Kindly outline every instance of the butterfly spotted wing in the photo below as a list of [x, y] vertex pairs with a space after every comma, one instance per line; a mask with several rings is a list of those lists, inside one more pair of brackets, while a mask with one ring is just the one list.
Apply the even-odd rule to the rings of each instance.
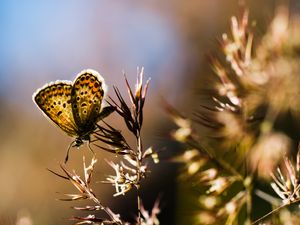
[[80, 135], [84, 135], [88, 134], [93, 131], [97, 122], [99, 118], [100, 113], [102, 109], [102, 103], [104, 96], [106, 87], [103, 79], [99, 73], [93, 70], [90, 69], [80, 72], [74, 81], [71, 94], [72, 110], [75, 122], [78, 126]]
[[69, 135], [74, 137], [78, 136], [78, 132], [79, 130], [77, 124], [76, 124], [73, 116], [72, 109], [71, 98], [72, 86], [71, 82], [65, 81], [56, 81], [58, 82], [47, 84], [42, 88], [38, 90], [33, 96], [34, 101], [47, 117], [53, 121], [57, 125], [65, 132]]

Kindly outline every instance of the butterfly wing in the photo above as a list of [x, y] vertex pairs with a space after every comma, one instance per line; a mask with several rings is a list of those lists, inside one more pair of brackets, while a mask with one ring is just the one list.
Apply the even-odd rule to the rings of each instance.
[[57, 81], [57, 82], [49, 84], [38, 90], [33, 96], [33, 100], [48, 118], [49, 118], [65, 132], [71, 136], [78, 136], [78, 128], [75, 122], [72, 111], [71, 98], [72, 86], [71, 82]]
[[83, 71], [79, 73], [73, 84], [71, 96], [72, 106], [74, 118], [76, 123], [79, 128], [81, 133], [87, 133], [91, 132], [94, 128], [95, 124], [98, 120], [102, 107], [102, 103], [106, 89], [104, 80], [99, 73], [93, 70], [89, 69]]

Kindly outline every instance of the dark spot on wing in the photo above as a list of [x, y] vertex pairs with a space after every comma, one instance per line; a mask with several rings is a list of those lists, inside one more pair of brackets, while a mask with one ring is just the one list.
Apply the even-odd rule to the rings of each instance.
[[103, 89], [100, 89], [101, 96], [105, 95], [104, 94], [104, 93]]

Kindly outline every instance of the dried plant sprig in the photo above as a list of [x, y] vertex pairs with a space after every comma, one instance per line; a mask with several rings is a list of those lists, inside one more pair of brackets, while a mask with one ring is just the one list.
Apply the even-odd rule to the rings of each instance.
[[[216, 220], [212, 219], [212, 215], [214, 217], [223, 224], [233, 224], [233, 222], [238, 216], [240, 211], [245, 204], [249, 204], [250, 199], [248, 199], [251, 191], [251, 179], [245, 176], [231, 164], [221, 158], [208, 148], [204, 147], [201, 143], [201, 141], [189, 120], [181, 115], [173, 108], [167, 104], [166, 107], [174, 122], [178, 126], [178, 130], [173, 133], [182, 133], [182, 135], [172, 135], [176, 140], [188, 146], [188, 149], [179, 156], [174, 157], [174, 161], [183, 163], [186, 172], [181, 176], [185, 179], [192, 179], [193, 187], [198, 186], [203, 190], [203, 187], [205, 187], [206, 192], [201, 195], [201, 199], [206, 202], [205, 205], [200, 206], [204, 212], [209, 213], [197, 221], [201, 224], [216, 224]], [[235, 195], [239, 197], [228, 199], [227, 192], [231, 190], [234, 184], [238, 184], [239, 188], [235, 188]], [[210, 204], [210, 200], [215, 198], [222, 199], [218, 204]], [[190, 132], [177, 132], [179, 130], [188, 128]], [[209, 209], [205, 207], [209, 205]]]
[[[187, 179], [193, 179], [193, 184], [201, 184], [200, 190], [207, 188], [209, 195], [200, 196], [207, 202], [218, 197], [218, 203], [214, 200], [207, 204], [207, 208], [198, 215], [206, 215], [207, 221], [201, 220], [200, 224], [240, 224], [251, 224], [252, 214], [252, 198], [255, 179], [270, 179], [270, 173], [279, 165], [282, 155], [290, 153], [292, 142], [287, 133], [278, 128], [274, 129], [274, 123], [277, 127], [278, 116], [291, 116], [299, 120], [299, 102], [297, 97], [300, 93], [299, 78], [300, 65], [299, 55], [300, 39], [299, 18], [289, 15], [287, 7], [279, 7], [265, 35], [254, 45], [254, 36], [248, 18], [248, 11], [244, 10], [241, 17], [231, 17], [231, 31], [227, 34], [223, 34], [220, 43], [226, 62], [214, 57], [209, 58], [218, 80], [212, 91], [206, 93], [212, 101], [202, 104], [194, 120], [174, 115], [173, 109], [169, 111], [178, 129], [171, 135], [178, 141], [187, 145], [187, 151], [175, 159], [184, 163]], [[277, 169], [277, 172], [271, 175], [273, 179], [271, 186], [281, 199], [283, 203], [273, 211], [253, 223], [257, 223], [288, 205], [300, 202], [300, 176], [299, 167], [300, 155], [298, 151], [296, 164], [286, 157], [282, 160], [284, 166]], [[209, 131], [200, 137], [197, 132], [195, 124], [190, 121], [197, 121], [201, 126], [201, 132]], [[236, 201], [223, 195], [225, 192], [230, 195], [242, 197]], [[240, 210], [246, 210], [246, 214], [240, 213]], [[273, 207], [278, 205], [271, 203]], [[217, 214], [219, 208], [221, 213]], [[211, 138], [205, 140], [207, 136]]]
[[[235, 144], [241, 142], [245, 136], [250, 145], [254, 142], [256, 130], [265, 131], [264, 127], [267, 122], [271, 128], [277, 116], [281, 113], [291, 112], [295, 118], [299, 118], [299, 102], [294, 99], [300, 93], [298, 72], [299, 70], [299, 58], [296, 50], [300, 47], [299, 38], [299, 19], [290, 17], [286, 7], [278, 7], [276, 14], [267, 32], [256, 46], [253, 46], [254, 35], [249, 26], [248, 11], [244, 10], [241, 18], [232, 17], [231, 22], [231, 34], [222, 34], [221, 47], [229, 66], [223, 64], [215, 57], [211, 57], [212, 68], [220, 80], [214, 88], [218, 94], [212, 97], [215, 107], [204, 107], [199, 114], [199, 121], [203, 126], [208, 126], [213, 123], [215, 126], [211, 127], [218, 137], [224, 137], [224, 141], [228, 143]], [[253, 131], [253, 123], [258, 121], [262, 123], [256, 125]], [[236, 143], [230, 138], [235, 137]]]
[[79, 221], [81, 222], [76, 222], [75, 225], [86, 224], [103, 225], [112, 224], [116, 224], [111, 221], [102, 219], [103, 218], [98, 218], [94, 215], [89, 215], [85, 217], [82, 217], [78, 216], [70, 218], [69, 220], [75, 221]]
[[97, 144], [94, 143], [94, 145], [106, 151], [117, 154], [124, 155], [128, 154], [132, 154], [131, 148], [124, 137], [121, 131], [114, 128], [110, 125], [106, 123], [103, 120], [103, 123], [107, 126], [99, 125], [97, 123], [97, 129], [93, 134], [95, 138], [94, 142], [100, 141], [106, 144], [108, 147], [101, 146]]
[[112, 162], [108, 162], [108, 163], [114, 170], [116, 175], [111, 175], [106, 178], [106, 181], [103, 181], [103, 183], [108, 183], [112, 184], [115, 188], [116, 192], [113, 196], [123, 195], [127, 192], [131, 190], [131, 188], [135, 185], [137, 185], [137, 172], [135, 168], [130, 168], [132, 167], [126, 166], [122, 161], [120, 164], [116, 164]]
[[[247, 193], [243, 191], [240, 191], [238, 194], [225, 204], [225, 206], [221, 208], [217, 214], [218, 217], [227, 217], [225, 225], [230, 225], [234, 223], [234, 222], [237, 218], [241, 209], [244, 205], [246, 202], [247, 197]], [[245, 224], [247, 224], [246, 222]]]
[[138, 136], [142, 126], [143, 120], [143, 109], [148, 88], [150, 79], [147, 80], [145, 85], [143, 85], [143, 77], [144, 69], [142, 68], [139, 72], [138, 68], [137, 84], [136, 82], [135, 92], [133, 92], [124, 73], [124, 75], [128, 93], [131, 102], [131, 106], [128, 105], [122, 96], [118, 88], [114, 87], [115, 92], [118, 99], [119, 103], [115, 102], [112, 98], [110, 98], [111, 102], [109, 102], [110, 105], [116, 107], [116, 110], [119, 115], [124, 118], [124, 120], [129, 130], [136, 136]]
[[231, 18], [231, 33], [229, 34], [224, 33], [220, 42], [222, 50], [230, 67], [229, 69], [221, 63], [216, 57], [211, 56], [209, 59], [213, 70], [219, 79], [219, 81], [214, 88], [217, 94], [211, 97], [213, 106], [202, 105], [200, 110], [196, 114], [196, 121], [202, 125], [213, 130], [211, 137], [221, 139], [223, 144], [227, 147], [246, 140], [251, 143], [253, 138], [252, 130], [251, 129], [253, 122], [256, 122], [258, 116], [251, 110], [249, 110], [245, 96], [248, 92], [250, 87], [245, 80], [252, 65], [253, 56], [253, 34], [249, 28], [248, 15], [248, 11], [244, 10], [240, 18], [234, 17]]
[[300, 143], [298, 146], [298, 150], [296, 158], [296, 162], [294, 165], [289, 158], [285, 157], [284, 160], [284, 170], [278, 167], [275, 174], [273, 172], [271, 175], [273, 182], [271, 182], [271, 186], [276, 194], [281, 198], [282, 204], [273, 210], [257, 220], [252, 224], [256, 224], [277, 212], [283, 208], [290, 205], [300, 203], [300, 184], [299, 180], [300, 174]]
[[[217, 58], [211, 57], [212, 67], [219, 79], [218, 84], [214, 87], [217, 94], [211, 96], [213, 106], [209, 105], [201, 105], [202, 109], [196, 113], [196, 121], [202, 125], [211, 129], [212, 133], [211, 137], [220, 140], [217, 148], [212, 148], [203, 141], [203, 136], [199, 137], [196, 129], [191, 127], [191, 123], [178, 123], [178, 117], [187, 121], [192, 121], [181, 116], [172, 109], [168, 109], [175, 123], [179, 128], [173, 133], [176, 140], [183, 143], [188, 146], [189, 152], [197, 149], [198, 153], [185, 160], [186, 166], [190, 175], [192, 175], [193, 183], [206, 188], [206, 194], [200, 197], [211, 199], [214, 197], [220, 198], [220, 202], [211, 206], [207, 211], [210, 215], [207, 221], [202, 220], [201, 224], [216, 223], [210, 216], [213, 215], [223, 224], [233, 224], [239, 216], [241, 209], [246, 210], [246, 221], [248, 225], [251, 221], [252, 195], [253, 180], [252, 175], [248, 170], [247, 159], [247, 155], [251, 146], [253, 145], [258, 129], [253, 129], [253, 125], [257, 122], [259, 117], [254, 110], [248, 108], [246, 96], [255, 89], [248, 82], [249, 71], [251, 71], [253, 56], [253, 35], [249, 28], [248, 17], [248, 11], [244, 10], [241, 18], [232, 17], [231, 22], [231, 34], [222, 34], [221, 46], [230, 68], [223, 66], [221, 62]], [[229, 198], [225, 196], [229, 192], [236, 198]], [[235, 163], [227, 161], [227, 159], [233, 160]], [[227, 156], [230, 152], [230, 158]]]
[[294, 201], [298, 199], [300, 199], [300, 182], [299, 178], [300, 174], [300, 145], [299, 145], [296, 159], [296, 163], [294, 166], [292, 163], [286, 156], [284, 159], [285, 173], [282, 172], [280, 168], [277, 168], [277, 174], [271, 174], [271, 178], [272, 177], [274, 182], [270, 183], [273, 189], [282, 200], [284, 204], [286, 204]]
[[84, 178], [82, 179], [79, 175], [75, 173], [75, 171], [71, 172], [67, 169], [65, 165], [59, 165], [64, 173], [64, 176], [51, 170], [48, 170], [63, 179], [69, 180], [76, 188], [80, 193], [78, 194], [64, 194], [69, 198], [63, 199], [59, 199], [65, 201], [72, 201], [82, 199], [89, 199], [93, 201], [97, 206], [75, 207], [73, 209], [82, 210], [88, 210], [92, 211], [101, 210], [105, 212], [109, 218], [109, 219], [102, 218], [98, 218], [93, 215], [90, 215], [86, 217], [75, 217], [71, 218], [82, 222], [77, 224], [97, 222], [101, 222], [104, 224], [122, 224], [122, 221], [120, 219], [120, 215], [116, 214], [108, 207], [104, 206], [95, 194], [93, 190], [90, 185], [91, 185], [91, 180], [94, 169], [95, 164], [97, 161], [96, 157], [92, 159], [90, 165], [87, 166], [85, 162], [85, 157], [83, 157]]
[[245, 73], [245, 71], [251, 62], [252, 55], [252, 51], [253, 35], [249, 30], [248, 23], [248, 10], [244, 10], [241, 18], [233, 17], [231, 19], [231, 31], [232, 39], [229, 38], [227, 34], [222, 34], [222, 40], [221, 44], [225, 55], [227, 60], [230, 64], [232, 69], [237, 76], [243, 76]]
[[150, 156], [156, 162], [158, 162], [158, 154], [151, 147], [144, 149], [142, 141], [141, 132], [143, 121], [143, 110], [150, 79], [147, 80], [145, 84], [143, 83], [144, 69], [143, 69], [137, 71], [137, 81], [135, 86], [135, 90], [132, 90], [126, 77], [124, 74], [127, 91], [130, 103], [127, 103], [118, 88], [114, 86], [114, 90], [117, 97], [117, 102], [111, 96], [108, 104], [112, 107], [114, 107], [116, 112], [123, 118], [128, 129], [134, 136], [136, 140], [136, 146], [130, 146], [124, 137], [121, 132], [107, 124], [106, 128], [99, 125], [95, 135], [96, 139], [106, 143], [109, 147], [107, 148], [99, 146], [100, 148], [123, 156], [123, 160], [117, 163], [109, 162], [107, 163], [115, 170], [115, 175], [109, 175], [104, 183], [110, 183], [115, 187], [116, 192], [113, 196], [123, 195], [133, 188], [137, 189], [138, 224], [142, 223], [140, 190], [141, 180], [145, 178], [148, 171], [146, 161]]
[[[159, 225], [160, 223], [158, 218], [158, 214], [161, 212], [160, 207], [160, 203], [159, 199], [157, 199], [151, 211], [152, 212], [149, 212], [145, 209], [143, 205], [141, 205], [141, 214], [142, 218], [141, 221], [141, 225]], [[138, 217], [137, 220], [138, 222]]]
[[[173, 158], [176, 160], [176, 158], [187, 164], [191, 170], [189, 171], [195, 171], [190, 166], [200, 169], [201, 166], [207, 162], [213, 163], [216, 168], [226, 171], [229, 174], [235, 176], [240, 180], [243, 180], [242, 174], [239, 172], [231, 165], [222, 159], [216, 156], [213, 151], [206, 146], [205, 147], [201, 144], [201, 140], [195, 130], [193, 130], [192, 125], [189, 119], [181, 115], [177, 110], [167, 103], [164, 104], [165, 108], [169, 114], [171, 118], [178, 127], [177, 130], [172, 132], [173, 138], [179, 142], [183, 143], [189, 147], [188, 152], [193, 153], [191, 158], [187, 155], [191, 155], [185, 152], [182, 156]], [[181, 131], [185, 129], [187, 131]], [[193, 165], [190, 164], [193, 163]]]

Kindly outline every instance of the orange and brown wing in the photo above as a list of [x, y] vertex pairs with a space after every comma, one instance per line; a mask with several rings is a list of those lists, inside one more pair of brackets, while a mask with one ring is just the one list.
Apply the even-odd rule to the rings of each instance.
[[102, 109], [102, 103], [106, 89], [105, 85], [104, 80], [99, 73], [93, 70], [89, 69], [83, 71], [79, 73], [73, 84], [72, 95], [71, 93], [72, 99], [71, 98], [74, 118], [76, 123], [82, 132], [91, 132], [96, 122], [98, 121], [99, 115]]
[[74, 137], [78, 136], [78, 128], [75, 122], [72, 111], [71, 101], [71, 97], [72, 87], [71, 82], [57, 81], [57, 82], [47, 85], [41, 89], [38, 90], [33, 96], [34, 101], [48, 118], [49, 118], [65, 132], [69, 135]]

